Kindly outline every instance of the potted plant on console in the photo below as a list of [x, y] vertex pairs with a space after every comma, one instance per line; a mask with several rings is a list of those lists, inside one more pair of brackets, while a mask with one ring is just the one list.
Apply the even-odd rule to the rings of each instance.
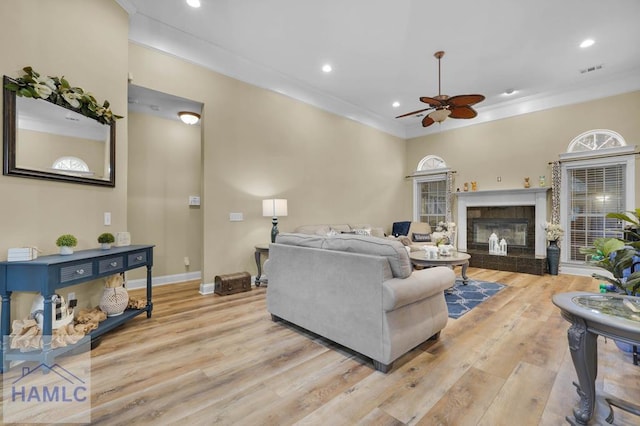
[[73, 254], [73, 249], [77, 244], [78, 242], [76, 237], [70, 234], [64, 234], [60, 236], [56, 239], [56, 244], [60, 249], [60, 255], [68, 255]]
[[107, 250], [111, 248], [111, 245], [115, 242], [115, 238], [113, 234], [109, 233], [103, 233], [98, 236], [98, 241], [101, 245], [102, 250]]

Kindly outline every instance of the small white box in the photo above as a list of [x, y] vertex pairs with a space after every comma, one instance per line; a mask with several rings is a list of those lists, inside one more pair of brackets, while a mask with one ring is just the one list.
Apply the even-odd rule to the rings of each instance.
[[34, 247], [23, 247], [19, 248], [8, 248], [8, 261], [27, 261], [37, 259], [38, 255], [38, 250]]

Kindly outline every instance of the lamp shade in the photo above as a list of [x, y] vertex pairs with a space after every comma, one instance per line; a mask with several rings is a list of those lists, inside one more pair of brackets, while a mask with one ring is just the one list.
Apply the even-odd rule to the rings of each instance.
[[287, 216], [288, 212], [287, 207], [287, 199], [268, 199], [263, 201], [263, 217], [278, 217]]

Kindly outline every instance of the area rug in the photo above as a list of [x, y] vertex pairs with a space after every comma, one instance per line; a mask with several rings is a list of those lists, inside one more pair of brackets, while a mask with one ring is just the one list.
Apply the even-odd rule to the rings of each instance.
[[458, 318], [468, 312], [473, 308], [503, 289], [505, 285], [498, 283], [469, 279], [467, 285], [463, 285], [462, 278], [457, 278], [454, 287], [445, 291], [445, 297], [448, 309], [448, 316], [451, 318]]

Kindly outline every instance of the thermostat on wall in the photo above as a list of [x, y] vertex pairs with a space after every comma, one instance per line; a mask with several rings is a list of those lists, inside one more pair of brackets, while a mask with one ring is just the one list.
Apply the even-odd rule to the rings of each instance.
[[189, 198], [188, 202], [189, 206], [200, 206], [200, 196], [189, 196]]
[[129, 246], [131, 243], [131, 237], [129, 232], [117, 232], [115, 236], [115, 245], [119, 247], [125, 246]]

